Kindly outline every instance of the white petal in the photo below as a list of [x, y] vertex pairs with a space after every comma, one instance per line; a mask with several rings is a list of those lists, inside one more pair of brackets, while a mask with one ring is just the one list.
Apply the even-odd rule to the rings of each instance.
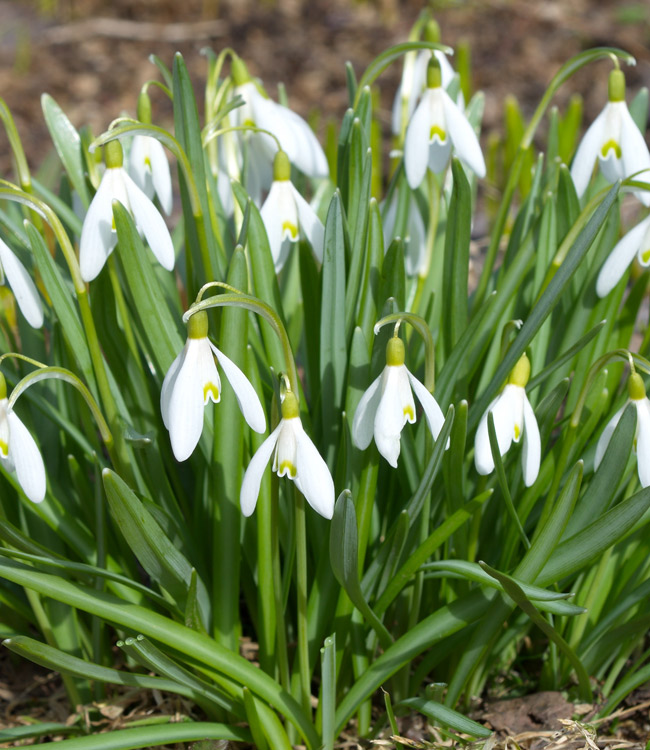
[[609, 102], [588, 129], [578, 147], [572, 163], [571, 174], [579, 198], [583, 195], [590, 181], [594, 166], [604, 142], [605, 128], [608, 117]]
[[159, 262], [167, 270], [174, 269], [175, 257], [173, 243], [168, 229], [163, 218], [153, 203], [138, 187], [128, 175], [124, 172], [124, 182], [130, 203], [133, 217], [138, 228], [144, 235], [152, 251]]
[[625, 178], [623, 161], [616, 154], [614, 150], [610, 148], [607, 152], [606, 156], [604, 158], [600, 152], [599, 155], [599, 164], [602, 176], [609, 182], [613, 183], [620, 179], [621, 180]]
[[292, 184], [291, 186], [292, 192], [298, 214], [300, 229], [312, 246], [315, 255], [318, 261], [322, 264], [323, 260], [324, 227], [316, 213], [310, 205], [300, 194]]
[[382, 375], [382, 395], [376, 411], [374, 429], [375, 442], [380, 453], [393, 467], [397, 467], [397, 461], [399, 456], [401, 431], [406, 421], [402, 400], [401, 381], [405, 375], [402, 371], [403, 366], [388, 366], [384, 368]]
[[445, 170], [448, 164], [451, 152], [451, 139], [447, 136], [444, 141], [441, 141], [438, 135], [435, 135], [433, 141], [429, 142], [428, 159], [428, 168], [437, 175]]
[[153, 184], [161, 206], [166, 214], [170, 215], [173, 207], [172, 186], [170, 168], [163, 145], [156, 138], [151, 138], [151, 143], [149, 144], [152, 176]]
[[272, 183], [273, 179], [272, 163], [276, 149], [275, 142], [269, 137], [263, 134], [255, 133], [245, 138], [244, 147], [248, 149], [248, 167], [246, 177], [246, 189], [257, 206], [261, 205], [261, 197], [263, 192], [268, 190]]
[[272, 455], [285, 421], [281, 420], [277, 427], [271, 434], [262, 444], [252, 458], [250, 463], [244, 475], [240, 492], [240, 503], [242, 512], [244, 516], [248, 517], [254, 512], [259, 493], [262, 477]]
[[[84, 281], [90, 282], [98, 275], [117, 242], [117, 237], [113, 227], [113, 219], [112, 202], [113, 198], [119, 199], [116, 194], [121, 191], [116, 182], [116, 169], [107, 169], [104, 173], [99, 187], [89, 207], [83, 223], [79, 248], [79, 258], [81, 274]], [[124, 203], [128, 208], [128, 199]]]
[[482, 475], [490, 474], [494, 469], [494, 464], [489, 439], [487, 418], [489, 413], [494, 407], [499, 399], [499, 396], [491, 402], [481, 419], [475, 437], [475, 465], [478, 473]]
[[9, 427], [10, 436], [9, 453], [13, 460], [18, 481], [27, 497], [33, 502], [40, 503], [44, 499], [46, 490], [46, 481], [45, 470], [42, 457], [34, 439], [22, 422], [13, 411], [8, 411], [7, 416]]
[[292, 142], [287, 144], [294, 151], [293, 155], [285, 147], [285, 143], [281, 141], [283, 148], [288, 154], [292, 163], [305, 174], [315, 179], [329, 177], [329, 167], [323, 150], [316, 136], [305, 120], [296, 113], [282, 105], [276, 104], [278, 114], [283, 118], [286, 127], [291, 133]]
[[407, 370], [409, 381], [414, 392], [421, 404], [434, 439], [437, 439], [444, 424], [444, 416], [437, 402], [433, 396], [419, 380], [418, 380]]
[[255, 432], [262, 433], [266, 428], [265, 414], [259, 398], [251, 383], [238, 366], [211, 343], [212, 348], [225, 375], [233, 389], [241, 411], [247, 423]]
[[429, 133], [431, 125], [432, 89], [427, 89], [424, 94], [409, 123], [406, 133], [404, 147], [404, 166], [409, 186], [413, 189], [417, 189], [424, 177], [427, 169], [428, 156]]
[[175, 376], [168, 403], [168, 426], [173, 453], [178, 461], [184, 461], [191, 455], [199, 441], [203, 429], [204, 409], [202, 359], [202, 347], [207, 346], [211, 356], [208, 339], [189, 339], [183, 361]]
[[[625, 102], [621, 102], [622, 106], [620, 114], [621, 126], [621, 145], [624, 176], [628, 177], [642, 170], [650, 170], [650, 153], [644, 137], [631, 116]], [[634, 193], [646, 206], [650, 205], [650, 190], [639, 190]], [[650, 182], [650, 173], [644, 172], [635, 177], [636, 180]]]
[[22, 263], [8, 246], [0, 239], [0, 263], [6, 275], [7, 280], [14, 294], [20, 310], [30, 325], [35, 328], [40, 328], [43, 324], [43, 308], [35, 285]]
[[604, 429], [598, 441], [596, 448], [594, 460], [594, 469], [597, 470], [603, 458], [615, 429], [627, 405], [628, 401], [624, 406], [615, 413]]
[[622, 237], [611, 252], [600, 270], [596, 284], [596, 290], [599, 297], [604, 297], [616, 286], [631, 263], [635, 255], [641, 247], [646, 233], [650, 227], [650, 217], [647, 217]]
[[284, 264], [286, 251], [282, 244], [287, 240], [296, 242], [299, 237], [299, 218], [290, 180], [273, 181], [269, 193], [260, 213], [265, 226], [276, 271], [280, 271]]
[[459, 158], [480, 178], [485, 177], [486, 167], [478, 139], [472, 126], [453, 100], [449, 96], [446, 91], [442, 90], [442, 100], [447, 127], [448, 135]]
[[170, 423], [169, 420], [169, 401], [174, 388], [174, 384], [179, 371], [184, 361], [189, 343], [189, 338], [183, 349], [175, 359], [166, 374], [162, 385], [161, 394], [161, 413], [165, 427], [169, 430]]
[[296, 454], [297, 474], [294, 480], [298, 488], [313, 509], [326, 519], [331, 519], [333, 515], [335, 499], [334, 495], [335, 491], [331, 474], [326, 464], [313, 443], [300, 424], [299, 429], [295, 430], [296, 444]]
[[136, 184], [149, 198], [153, 198], [155, 190], [153, 183], [149, 144], [148, 145], [149, 137], [141, 135], [136, 135], [133, 139], [129, 153], [128, 172]]
[[637, 407], [637, 435], [636, 448], [638, 473], [641, 484], [644, 488], [650, 486], [650, 401], [646, 398], [635, 402]]
[[373, 437], [375, 417], [382, 393], [380, 387], [382, 376], [380, 374], [363, 394], [356, 409], [352, 426], [352, 439], [357, 448], [364, 450], [368, 447]]
[[541, 458], [541, 440], [538, 426], [534, 412], [527, 397], [524, 394], [523, 407], [524, 429], [523, 454], [522, 456], [524, 484], [528, 487], [532, 486], [536, 480], [539, 473]]
[[502, 456], [508, 451], [513, 439], [516, 414], [519, 407], [517, 400], [519, 394], [511, 390], [517, 386], [507, 385], [501, 394], [492, 403], [481, 419], [475, 440], [475, 462], [477, 470], [480, 474], [488, 474], [495, 469], [490, 445], [487, 418], [488, 413], [492, 412], [499, 451]]

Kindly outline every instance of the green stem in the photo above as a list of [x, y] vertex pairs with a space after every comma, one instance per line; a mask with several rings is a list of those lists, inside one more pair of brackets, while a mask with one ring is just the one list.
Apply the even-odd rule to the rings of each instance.
[[291, 683], [284, 618], [284, 613], [282, 573], [280, 557], [279, 530], [279, 499], [278, 495], [279, 489], [279, 483], [275, 473], [272, 478], [270, 539], [271, 545], [273, 572], [273, 591], [275, 599], [275, 606], [277, 621], [277, 661], [280, 677], [280, 683], [286, 692], [290, 692]]
[[307, 611], [307, 588], [307, 545], [305, 507], [305, 500], [301, 492], [295, 488], [296, 560], [297, 608], [298, 663], [300, 678], [300, 701], [306, 714], [311, 717], [311, 701], [308, 628]]
[[127, 343], [127, 345], [141, 373], [143, 372], [137, 345], [130, 322], [128, 311], [118, 276], [115, 255], [111, 254], [108, 259], [108, 266], [109, 276], [114, 295], [119, 317]]

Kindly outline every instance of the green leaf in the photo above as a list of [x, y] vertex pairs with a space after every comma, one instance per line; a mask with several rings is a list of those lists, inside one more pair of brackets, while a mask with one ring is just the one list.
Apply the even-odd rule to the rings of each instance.
[[406, 706], [414, 709], [427, 716], [435, 722], [471, 736], [479, 738], [486, 738], [492, 736], [492, 731], [475, 722], [456, 711], [436, 701], [413, 697], [400, 702], [396, 707]]
[[56, 149], [71, 182], [85, 207], [90, 205], [90, 195], [86, 184], [84, 164], [82, 153], [81, 137], [63, 111], [51, 96], [44, 93], [41, 98], [41, 104], [46, 123]]
[[80, 732], [80, 728], [74, 725], [70, 726], [68, 725], [50, 722], [36, 722], [38, 723], [22, 726], [7, 728], [0, 730], [0, 742], [5, 743], [13, 743], [27, 739], [31, 739], [41, 737], [52, 734], [57, 735], [74, 734]]
[[[152, 578], [171, 595], [181, 610], [185, 610], [188, 583], [191, 579], [192, 566], [178, 549], [171, 542], [141, 502], [120, 477], [109, 469], [104, 469], [103, 474], [103, 481], [111, 512], [120, 530], [143, 567]], [[208, 626], [210, 609], [208, 595], [204, 584], [199, 580], [197, 587], [197, 594], [204, 627]]]

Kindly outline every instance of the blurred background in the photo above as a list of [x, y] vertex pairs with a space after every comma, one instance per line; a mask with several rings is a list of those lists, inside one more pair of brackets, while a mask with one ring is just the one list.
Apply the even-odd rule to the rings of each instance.
[[[347, 105], [344, 64], [349, 59], [359, 77], [371, 59], [389, 46], [407, 39], [411, 27], [424, 7], [430, 9], [441, 26], [442, 41], [453, 47], [463, 40], [470, 42], [474, 88], [484, 90], [487, 95], [483, 131], [484, 138], [502, 126], [504, 96], [515, 94], [526, 116], [532, 112], [554, 72], [566, 59], [584, 49], [601, 44], [622, 47], [636, 56], [639, 65], [626, 71], [630, 90], [650, 85], [650, 3], [646, 0], [478, 0], [426, 2], [419, 0], [136, 0], [0, 0], [0, 94], [14, 114], [32, 168], [37, 168], [51, 149], [40, 107], [40, 93], [49, 92], [78, 127], [88, 123], [98, 135], [119, 114], [134, 115], [139, 88], [148, 78], [159, 78], [148, 58], [153, 52], [171, 66], [174, 52], [181, 51], [199, 86], [205, 80], [206, 62], [201, 49], [231, 46], [248, 62], [251, 72], [262, 78], [271, 96], [277, 96], [277, 83], [284, 83], [292, 107], [318, 125], [322, 137], [327, 120], [339, 121]], [[606, 99], [608, 63], [604, 62], [582, 71], [560, 93], [555, 102], [562, 108], [573, 91], [584, 96], [587, 122], [601, 109]], [[388, 132], [392, 99], [402, 71], [398, 62], [379, 78], [381, 95], [378, 119]], [[163, 95], [153, 92], [154, 121], [169, 125], [171, 110]], [[4, 132], [0, 134], [0, 176], [11, 177], [11, 163]]]

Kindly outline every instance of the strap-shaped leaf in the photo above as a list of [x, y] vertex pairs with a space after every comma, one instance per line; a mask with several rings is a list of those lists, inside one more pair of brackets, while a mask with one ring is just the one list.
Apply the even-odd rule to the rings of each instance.
[[416, 710], [433, 720], [434, 723], [438, 723], [474, 737], [481, 738], [486, 738], [492, 736], [492, 731], [478, 723], [466, 717], [462, 714], [434, 700], [427, 700], [422, 698], [414, 697], [402, 701], [395, 706], [398, 707], [406, 706]]

